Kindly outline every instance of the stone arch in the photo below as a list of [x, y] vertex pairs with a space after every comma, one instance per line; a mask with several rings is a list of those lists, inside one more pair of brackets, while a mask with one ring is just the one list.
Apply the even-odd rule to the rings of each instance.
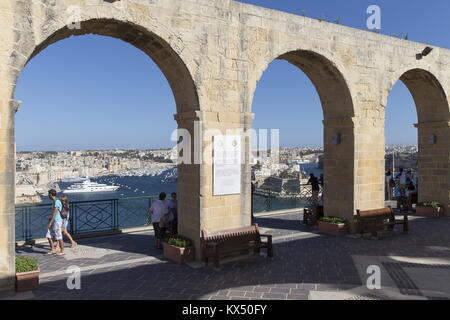
[[414, 100], [417, 112], [418, 120], [418, 124], [414, 125], [418, 128], [418, 167], [419, 201], [424, 202], [433, 201], [437, 201], [448, 207], [449, 203], [450, 177], [450, 167], [448, 161], [450, 154], [450, 135], [449, 131], [450, 109], [446, 93], [438, 78], [432, 72], [418, 68], [403, 71], [395, 80], [390, 83], [388, 92], [390, 93], [394, 84], [399, 80], [403, 82], [408, 89]]
[[412, 95], [416, 105], [419, 122], [430, 122], [441, 121], [450, 119], [450, 113], [449, 104], [447, 100], [447, 96], [440, 82], [431, 72], [421, 69], [411, 69], [401, 75], [400, 79], [406, 86]]
[[382, 105], [386, 108], [388, 97], [394, 86], [399, 80], [403, 82], [411, 94], [415, 103], [419, 122], [429, 122], [442, 121], [450, 119], [450, 106], [448, 101], [447, 94], [437, 76], [430, 71], [418, 68], [412, 68], [395, 73], [390, 79], [385, 88], [386, 92], [385, 96], [383, 98]]
[[[43, 41], [37, 45], [27, 59], [25, 64], [47, 47], [56, 42], [74, 36], [90, 34], [94, 34], [116, 38], [127, 42], [146, 53], [158, 66], [165, 76], [168, 81], [174, 95], [178, 113], [192, 112], [200, 109], [199, 104], [199, 100], [196, 86], [189, 70], [181, 57], [166, 40], [142, 26], [130, 22], [126, 22], [108, 18], [93, 19], [82, 21], [82, 29], [69, 29], [66, 25], [54, 32]], [[23, 70], [24, 64], [19, 70]]]
[[[194, 136], [194, 123], [196, 119], [196, 111], [200, 110], [200, 104], [198, 92], [191, 71], [188, 66], [194, 66], [193, 61], [180, 39], [162, 26], [157, 26], [150, 31], [146, 26], [134, 23], [121, 18], [95, 18], [81, 21], [81, 29], [70, 29], [65, 25], [58, 27], [49, 27], [42, 39], [37, 45], [32, 44], [32, 33], [26, 35], [27, 41], [22, 38], [23, 44], [15, 48], [16, 55], [20, 58], [15, 61], [12, 73], [12, 82], [17, 83], [20, 73], [29, 61], [49, 46], [61, 40], [74, 36], [93, 34], [110, 37], [122, 40], [145, 52], [156, 64], [165, 76], [172, 90], [176, 105], [176, 114], [175, 118], [179, 127], [187, 130]], [[180, 205], [179, 210], [179, 226], [180, 233], [193, 239], [198, 238], [195, 213], [199, 211], [200, 178], [199, 167], [195, 165], [181, 164], [178, 167], [178, 189]], [[193, 161], [195, 153], [191, 152]], [[194, 143], [190, 148], [194, 149]]]
[[[354, 107], [351, 88], [348, 84], [349, 83], [344, 75], [344, 66], [336, 59], [332, 59], [332, 54], [321, 50], [315, 50], [314, 47], [301, 49], [295, 49], [295, 46], [289, 45], [266, 57], [263, 66], [257, 70], [255, 85], [249, 88], [249, 95], [250, 99], [248, 112], [250, 112], [255, 91], [256, 91], [256, 84], [261, 78], [267, 69], [274, 60], [285, 60], [297, 67], [305, 73], [316, 88], [320, 98], [324, 115], [324, 119], [328, 119], [348, 117], [354, 117], [356, 112]], [[335, 101], [337, 96], [340, 101]]]
[[[302, 70], [312, 82], [318, 93], [321, 103], [324, 117], [324, 177], [325, 181], [324, 198], [325, 214], [329, 216], [340, 216], [348, 218], [353, 217], [354, 207], [354, 171], [355, 165], [354, 150], [354, 126], [353, 119], [355, 112], [352, 95], [347, 81], [335, 63], [323, 55], [313, 50], [293, 50], [277, 55], [274, 60], [285, 60]], [[338, 133], [341, 141], [336, 145], [332, 139]], [[256, 89], [250, 88], [252, 101]], [[261, 70], [260, 78], [265, 70]], [[265, 69], [270, 65], [266, 64]]]

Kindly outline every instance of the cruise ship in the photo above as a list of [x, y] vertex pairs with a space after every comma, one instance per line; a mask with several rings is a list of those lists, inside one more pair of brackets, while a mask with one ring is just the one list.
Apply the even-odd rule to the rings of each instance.
[[87, 180], [81, 183], [76, 183], [70, 186], [65, 190], [64, 189], [63, 193], [83, 193], [104, 192], [111, 192], [115, 191], [120, 187], [118, 186], [110, 185], [95, 183], [97, 182], [92, 182], [88, 177]]

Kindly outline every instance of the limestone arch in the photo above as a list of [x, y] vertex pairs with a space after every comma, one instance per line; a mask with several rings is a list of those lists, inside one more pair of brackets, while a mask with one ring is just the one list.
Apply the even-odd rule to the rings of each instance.
[[[437, 201], [448, 207], [449, 203], [450, 177], [450, 168], [448, 162], [450, 155], [449, 131], [450, 111], [450, 107], [446, 93], [439, 79], [430, 71], [419, 68], [412, 68], [395, 75], [397, 77], [391, 80], [388, 86], [388, 94], [392, 91], [393, 86], [399, 81], [403, 82], [408, 89], [413, 98], [415, 105], [418, 119], [418, 123], [415, 125], [418, 129], [418, 168], [419, 202]], [[387, 106], [387, 95], [385, 101]]]
[[[163, 37], [145, 27], [128, 21], [124, 21], [112, 18], [82, 20], [82, 29], [70, 29], [66, 26], [58, 27], [35, 46], [31, 48], [25, 45], [15, 50], [26, 59], [21, 63], [19, 58], [15, 65], [16, 71], [13, 77], [14, 83], [17, 83], [20, 73], [30, 60], [52, 44], [69, 37], [93, 34], [115, 38], [125, 41], [144, 52], [153, 60], [165, 76], [172, 90], [176, 105], [176, 114], [193, 114], [200, 109], [200, 105], [197, 87], [193, 79], [191, 72], [188, 68], [188, 64], [192, 66], [192, 61], [186, 61], [188, 53], [184, 49], [174, 48], [173, 44], [169, 42], [176, 37], [165, 32]], [[199, 203], [190, 199], [199, 197], [200, 174], [198, 166], [182, 164], [178, 166], [178, 188], [180, 205], [179, 210], [179, 230], [187, 236], [195, 237], [195, 233], [191, 229], [190, 223], [184, 222], [193, 219], [190, 215], [198, 211]], [[194, 118], [190, 121], [179, 121], [178, 117], [174, 117], [180, 127], [194, 133]], [[184, 51], [183, 57], [178, 51]], [[191, 155], [194, 159], [194, 151]], [[182, 46], [181, 42], [177, 44]]]
[[[267, 63], [259, 75], [260, 78], [273, 60], [285, 60], [303, 71], [313, 84], [319, 96], [323, 110], [324, 126], [324, 177], [325, 181], [324, 198], [325, 214], [329, 216], [340, 216], [349, 218], [353, 216], [354, 184], [354, 126], [353, 119], [355, 112], [352, 95], [348, 83], [340, 69], [334, 62], [315, 50], [302, 49], [289, 51], [278, 55]], [[256, 84], [254, 88], [250, 88], [250, 100], [249, 104], [251, 107], [256, 89]], [[340, 141], [337, 145], [332, 139], [339, 133]]]
[[[177, 113], [182, 113], [200, 110], [199, 99], [196, 86], [190, 71], [184, 61], [168, 42], [160, 36], [144, 27], [131, 22], [127, 22], [111, 18], [101, 18], [81, 21], [82, 29], [70, 29], [66, 26], [60, 28], [53, 32], [41, 42], [34, 47], [29, 55], [25, 54], [26, 58], [25, 64], [16, 66], [20, 73], [28, 62], [47, 47], [52, 44], [72, 36], [77, 36], [91, 34], [106, 36], [122, 40], [132, 45], [145, 53], [155, 62], [167, 79], [174, 95], [177, 109]], [[14, 81], [18, 81], [19, 73]]]
[[450, 106], [447, 98], [447, 94], [444, 89], [439, 79], [430, 71], [419, 68], [410, 68], [412, 69], [403, 70], [399, 73], [396, 73], [387, 85], [387, 94], [383, 103], [385, 107], [387, 104], [387, 98], [394, 86], [399, 80], [403, 82], [411, 94], [415, 103], [419, 122], [436, 122], [450, 120]]
[[[265, 71], [269, 68], [271, 63], [276, 60], [285, 60], [302, 70], [308, 77], [315, 87], [319, 95], [321, 101], [324, 114], [324, 119], [334, 118], [353, 117], [357, 113], [353, 104], [353, 92], [345, 73], [346, 70], [344, 65], [334, 53], [313, 43], [305, 43], [302, 48], [296, 44], [288, 43], [275, 50], [270, 50], [268, 55], [262, 58], [262, 62], [258, 66], [254, 75], [255, 79], [250, 83], [249, 92], [249, 100], [247, 112], [251, 112], [253, 99], [257, 84], [262, 77]], [[324, 84], [328, 82], [332, 84], [331, 90], [341, 89], [345, 94], [340, 101], [340, 106], [331, 107], [330, 99], [331, 93], [327, 95], [329, 88]], [[322, 72], [316, 75], [317, 70]]]

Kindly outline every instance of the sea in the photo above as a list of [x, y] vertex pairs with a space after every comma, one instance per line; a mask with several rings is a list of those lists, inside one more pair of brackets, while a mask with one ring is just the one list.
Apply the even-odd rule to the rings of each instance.
[[[160, 174], [152, 176], [122, 176], [112, 175], [95, 178], [91, 178], [91, 181], [104, 184], [120, 186], [116, 192], [96, 193], [67, 194], [70, 202], [90, 201], [116, 199], [142, 197], [157, 196], [164, 191], [168, 196], [173, 192], [177, 192], [178, 190], [176, 179], [176, 172], [174, 173], [173, 169], [169, 169]], [[279, 199], [273, 198], [269, 201], [264, 197], [255, 195], [253, 199], [253, 204], [254, 212], [264, 212], [303, 207], [305, 204], [302, 199]], [[308, 174], [312, 173], [319, 177], [324, 171], [318, 168], [317, 164], [314, 163], [301, 165], [301, 170]], [[67, 183], [61, 182], [57, 184], [62, 191], [66, 189], [73, 183]], [[48, 203], [49, 199], [44, 199], [43, 203]]]
[[[77, 204], [74, 214], [77, 218], [71, 220], [73, 224], [71, 231], [79, 234], [111, 229], [113, 224], [117, 223], [118, 228], [122, 229], [145, 226], [149, 223], [147, 211], [151, 201], [150, 197], [156, 197], [160, 192], [164, 192], [168, 195], [173, 192], [177, 192], [176, 169], [170, 169], [157, 175], [137, 176], [124, 176], [114, 175], [92, 178], [91, 181], [104, 184], [120, 186], [116, 192], [96, 193], [67, 194], [70, 203], [89, 201], [85, 203]], [[45, 237], [46, 227], [51, 211], [48, 206], [51, 202], [48, 198], [44, 198], [42, 203], [37, 206], [17, 206], [16, 211], [16, 240], [20, 241], [29, 238], [39, 239]], [[255, 214], [271, 211], [300, 208], [305, 206], [305, 202], [300, 199], [279, 199], [273, 198], [269, 200], [265, 197], [254, 195], [253, 200], [253, 210]], [[323, 172], [314, 164], [301, 166], [303, 171], [318, 176]], [[73, 183], [58, 183], [60, 189], [64, 190]], [[111, 215], [116, 205], [118, 214], [117, 220]], [[119, 199], [118, 201], [90, 202], [102, 200], [114, 200]]]

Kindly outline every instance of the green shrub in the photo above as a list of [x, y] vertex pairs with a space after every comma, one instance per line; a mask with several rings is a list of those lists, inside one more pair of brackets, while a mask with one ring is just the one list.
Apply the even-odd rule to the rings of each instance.
[[345, 224], [346, 222], [347, 221], [343, 218], [337, 217], [324, 217], [320, 219], [320, 221], [328, 223], [337, 224]]
[[174, 235], [176, 236], [168, 236], [165, 238], [165, 242], [169, 244], [174, 246], [183, 248], [192, 247], [192, 241], [189, 239], [179, 235]]
[[420, 204], [419, 202], [417, 206], [423, 207], [427, 207], [438, 208], [443, 207], [443, 205], [437, 202], [421, 202]]
[[34, 271], [38, 270], [39, 268], [38, 260], [37, 259], [23, 256], [16, 258], [16, 272], [18, 273]]

